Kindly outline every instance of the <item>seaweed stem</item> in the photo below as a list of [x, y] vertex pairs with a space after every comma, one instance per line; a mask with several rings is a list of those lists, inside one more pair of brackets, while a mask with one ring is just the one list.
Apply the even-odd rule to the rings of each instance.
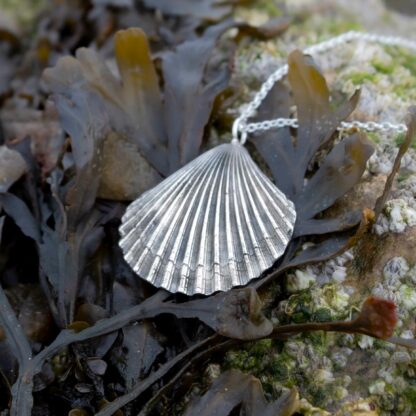
[[13, 310], [3, 289], [0, 284], [0, 322], [6, 334], [6, 340], [15, 356], [18, 362], [19, 368], [18, 378], [12, 389], [12, 403], [10, 411], [10, 416], [30, 416], [33, 403], [32, 393], [33, 383], [32, 379], [27, 380], [23, 375], [26, 371], [26, 367], [32, 358], [32, 351], [28, 340]]
[[376, 222], [381, 213], [386, 203], [392, 187], [394, 179], [400, 168], [401, 162], [404, 155], [408, 150], [416, 134], [416, 106], [411, 106], [408, 111], [408, 121], [407, 125], [408, 129], [404, 140], [400, 147], [397, 155], [394, 161], [393, 167], [386, 181], [384, 189], [382, 194], [377, 200], [375, 206], [375, 220]]

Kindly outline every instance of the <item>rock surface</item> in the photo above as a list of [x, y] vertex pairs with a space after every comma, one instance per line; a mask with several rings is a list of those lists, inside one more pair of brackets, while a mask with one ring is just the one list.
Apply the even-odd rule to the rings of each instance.
[[[365, 336], [345, 335], [329, 333], [310, 333], [294, 337], [284, 342], [261, 341], [247, 348], [227, 353], [223, 368], [238, 368], [255, 375], [261, 379], [268, 393], [272, 396], [294, 386], [300, 390], [302, 407], [301, 412], [308, 415], [345, 414], [388, 415], [392, 414], [409, 415], [416, 413], [416, 389], [414, 385], [416, 352]], [[287, 323], [350, 319], [359, 308], [366, 297], [371, 294], [396, 301], [399, 319], [395, 335], [407, 338], [415, 338], [416, 287], [416, 146], [414, 143], [403, 161], [388, 202], [371, 235], [364, 238], [357, 247], [326, 263], [290, 271], [285, 277], [285, 289], [291, 295], [272, 312], [276, 322]], [[355, 0], [318, 1], [314, 0], [286, 1], [286, 10], [294, 20], [288, 31], [276, 41], [254, 43], [240, 51], [237, 68], [240, 75], [250, 87], [247, 91], [247, 97], [254, 93], [259, 84], [274, 70], [283, 63], [291, 50], [305, 47], [349, 30], [357, 30], [402, 36], [416, 40], [416, 28], [413, 18], [390, 9], [380, 0], [361, 1]], [[389, 121], [393, 123], [402, 123], [408, 107], [416, 102], [416, 57], [407, 51], [359, 42], [341, 47], [315, 58], [332, 88], [349, 95], [359, 86], [362, 90], [361, 100], [353, 118], [363, 121]], [[402, 134], [372, 132], [369, 136], [377, 147], [361, 183], [331, 209], [340, 212], [353, 207], [374, 207], [375, 200], [381, 193], [386, 179], [403, 138]], [[266, 20], [269, 13], [268, 8], [260, 7], [244, 17], [257, 24]]]

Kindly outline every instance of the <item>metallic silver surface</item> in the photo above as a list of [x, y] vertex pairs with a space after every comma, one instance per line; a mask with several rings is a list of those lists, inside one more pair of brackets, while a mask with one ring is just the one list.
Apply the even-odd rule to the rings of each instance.
[[235, 141], [230, 144], [220, 145], [202, 155], [176, 172], [154, 188], [146, 192], [130, 205], [122, 219], [120, 244], [127, 262], [139, 276], [158, 287], [162, 287], [171, 292], [181, 292], [191, 295], [198, 293], [207, 295], [217, 291], [224, 291], [240, 285], [244, 285], [270, 267], [284, 252], [292, 234], [296, 216], [294, 205], [259, 169], [243, 146]]
[[[372, 121], [364, 122], [354, 120], [352, 121], [342, 121], [337, 129], [338, 130], [347, 130], [353, 128], [363, 129], [370, 132], [375, 131], [379, 131], [384, 132], [393, 131], [397, 133], [404, 133], [407, 131], [407, 127], [404, 123], [395, 124], [388, 122], [381, 122], [381, 123]], [[280, 128], [287, 127], [298, 128], [298, 120], [295, 118], [276, 118], [278, 119], [268, 120], [247, 124], [244, 134], [253, 133], [259, 131], [265, 131], [274, 128]]]
[[[234, 139], [239, 139], [242, 144], [244, 144], [249, 133], [268, 130], [274, 128], [291, 127], [298, 128], [297, 118], [280, 118], [253, 123], [248, 123], [248, 119], [253, 116], [258, 108], [275, 84], [286, 76], [288, 71], [288, 66], [287, 64], [280, 67], [268, 77], [254, 97], [237, 119], [235, 120], [232, 131]], [[388, 36], [352, 31], [350, 31], [304, 49], [304, 53], [314, 56], [353, 41], [361, 41], [389, 46], [394, 46], [401, 47], [416, 52], [416, 41], [396, 36]], [[407, 125], [400, 123], [396, 124], [387, 122], [378, 123], [370, 122], [350, 121], [352, 122], [343, 122], [342, 128], [347, 128], [356, 127], [368, 131], [394, 131], [398, 133], [402, 133], [407, 131]]]

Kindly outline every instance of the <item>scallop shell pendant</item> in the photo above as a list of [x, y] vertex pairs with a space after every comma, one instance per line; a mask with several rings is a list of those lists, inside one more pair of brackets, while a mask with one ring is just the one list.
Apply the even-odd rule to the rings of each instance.
[[270, 267], [284, 252], [292, 234], [296, 216], [294, 205], [262, 172], [242, 145], [235, 142], [218, 146], [200, 156], [170, 176], [154, 188], [144, 193], [128, 207], [122, 219], [120, 244], [127, 262], [138, 275], [154, 285], [172, 292], [180, 292], [190, 295], [198, 293], [208, 295], [217, 291], [225, 291], [237, 286], [244, 285]]

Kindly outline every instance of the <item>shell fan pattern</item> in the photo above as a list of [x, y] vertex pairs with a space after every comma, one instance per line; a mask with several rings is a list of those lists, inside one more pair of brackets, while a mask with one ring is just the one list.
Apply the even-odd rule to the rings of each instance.
[[237, 286], [245, 285], [252, 279], [258, 277], [273, 264], [284, 252], [292, 234], [296, 216], [294, 205], [267, 177], [254, 162], [245, 148], [237, 142], [218, 146], [200, 156], [170, 176], [154, 188], [144, 193], [128, 207], [122, 219], [120, 244], [127, 262], [138, 275], [157, 287], [161, 287], [173, 293], [180, 292], [190, 295], [198, 293], [208, 295], [217, 291], [225, 291]]

